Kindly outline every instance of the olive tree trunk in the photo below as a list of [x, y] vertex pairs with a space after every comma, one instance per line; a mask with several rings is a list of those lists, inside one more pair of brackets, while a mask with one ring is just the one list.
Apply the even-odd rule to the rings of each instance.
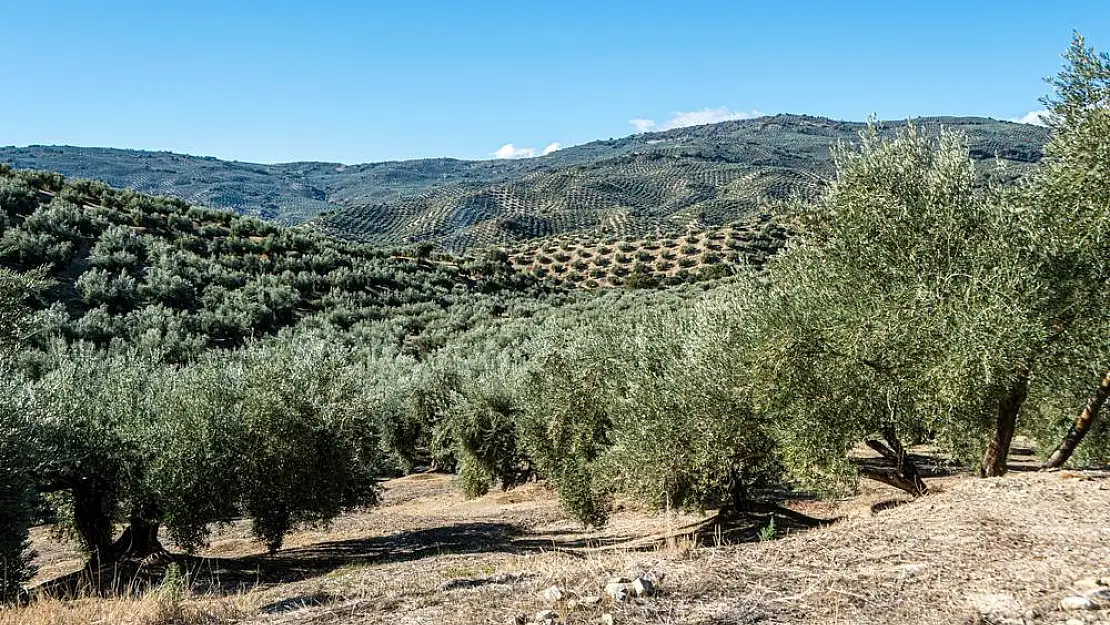
[[134, 512], [129, 519], [129, 523], [121, 535], [113, 544], [113, 549], [119, 558], [145, 558], [150, 555], [166, 553], [158, 538], [160, 523], [149, 520], [147, 516]]
[[75, 528], [89, 553], [89, 567], [96, 567], [102, 564], [114, 562], [118, 559], [118, 554], [114, 547], [113, 539], [113, 527], [110, 514], [110, 500], [105, 490], [97, 480], [78, 479], [72, 486], [73, 503], [74, 507], [73, 516]]
[[999, 403], [995, 429], [989, 442], [981, 463], [980, 472], [980, 477], [997, 477], [1005, 475], [1007, 471], [1007, 463], [1012, 440], [1016, 430], [1018, 416], [1022, 406], [1028, 395], [1029, 381], [1029, 371], [1023, 371], [1008, 390]]
[[874, 466], [866, 463], [859, 464], [859, 469], [862, 476], [884, 483], [904, 491], [916, 497], [926, 494], [929, 490], [915, 464], [893, 431], [888, 429], [882, 432], [884, 441], [871, 439], [866, 441], [867, 445], [892, 464], [891, 467]]
[[1089, 398], [1086, 405], [1081, 413], [1069, 429], [1066, 435], [1046, 461], [1042, 464], [1043, 469], [1058, 468], [1064, 465], [1070, 457], [1091, 428], [1098, 414], [1110, 393], [1110, 369], [1102, 377], [1100, 385]]
[[89, 556], [88, 567], [94, 569], [106, 564], [112, 564], [124, 558], [143, 558], [166, 551], [158, 539], [160, 523], [150, 520], [158, 518], [155, 508], [149, 506], [140, 506], [131, 511], [128, 521], [128, 525], [118, 539], [113, 540], [114, 532], [113, 516], [114, 500], [111, 491], [103, 481], [93, 478], [72, 476], [67, 473], [40, 476], [38, 486], [39, 492], [69, 491], [73, 499], [73, 515], [74, 527]]

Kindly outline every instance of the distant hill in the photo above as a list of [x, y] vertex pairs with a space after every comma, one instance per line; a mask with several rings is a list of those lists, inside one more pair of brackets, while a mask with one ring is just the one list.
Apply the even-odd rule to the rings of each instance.
[[[428, 241], [456, 250], [492, 244], [511, 245], [539, 237], [586, 231], [607, 235], [635, 235], [717, 225], [754, 216], [775, 200], [818, 192], [831, 169], [830, 148], [842, 141], [854, 141], [865, 124], [805, 116], [782, 115], [648, 133], [589, 143], [531, 159], [466, 161], [447, 158], [351, 165], [309, 162], [263, 165], [173, 154], [102, 148], [50, 147], [0, 148], [0, 162], [14, 167], [56, 171], [70, 177], [88, 178], [146, 193], [180, 198], [193, 204], [226, 209], [284, 224], [304, 224], [333, 236], [374, 244], [392, 244]], [[983, 118], [938, 117], [915, 120], [931, 132], [943, 125], [966, 133], [973, 156], [985, 162], [1000, 158], [1016, 176], [1041, 157], [1048, 132], [1043, 128]], [[901, 122], [887, 123], [884, 132], [892, 132]]]

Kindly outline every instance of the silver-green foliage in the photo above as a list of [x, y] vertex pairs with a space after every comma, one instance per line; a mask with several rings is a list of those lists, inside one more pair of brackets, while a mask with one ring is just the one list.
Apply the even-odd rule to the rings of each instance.
[[1093, 58], [1076, 45], [1070, 55], [1072, 65], [1060, 77], [1053, 138], [1044, 172], [1017, 188], [998, 190], [980, 181], [962, 136], [945, 131], [932, 138], [912, 127], [885, 141], [873, 129], [863, 134], [859, 147], [838, 151], [837, 177], [821, 201], [802, 213], [800, 231], [788, 250], [769, 264], [770, 284], [754, 378], [763, 381], [762, 403], [781, 420], [781, 446], [796, 472], [823, 484], [851, 473], [845, 453], [865, 437], [881, 431], [912, 438], [928, 433], [961, 460], [982, 463], [985, 474], [1004, 471], [1009, 439], [1007, 419], [1017, 419], [1017, 427], [1037, 426], [1028, 418], [1050, 407], [1080, 403], [1074, 377], [1105, 366], [1107, 247], [1108, 132], [1105, 64], [1093, 69]]
[[294, 340], [277, 339], [253, 345], [234, 353], [212, 354], [188, 365], [162, 365], [155, 356], [130, 349], [114, 354], [79, 348], [58, 352], [55, 366], [41, 378], [24, 383], [23, 390], [37, 460], [32, 472], [43, 490], [63, 490], [75, 498], [75, 525], [89, 551], [108, 558], [113, 520], [165, 525], [176, 542], [190, 550], [202, 545], [212, 522], [228, 521], [240, 512], [252, 519], [255, 534], [274, 550], [295, 523], [326, 521], [345, 509], [377, 501], [375, 481], [381, 470], [379, 443], [364, 387], [365, 372], [349, 349], [308, 333]]
[[531, 467], [518, 442], [517, 422], [522, 412], [518, 395], [519, 391], [511, 372], [496, 371], [482, 371], [467, 383], [451, 411], [449, 433], [456, 445], [460, 478], [464, 493], [470, 496], [479, 496], [486, 493], [495, 481], [504, 489], [514, 486], [530, 476]]
[[[19, 345], [34, 331], [34, 321], [25, 301], [45, 285], [38, 274], [15, 274], [0, 268], [0, 372], [5, 373], [0, 384], [0, 603], [16, 598], [22, 592], [22, 584], [33, 574], [28, 539], [28, 531], [33, 515], [32, 499], [34, 487], [26, 472], [34, 459], [27, 444], [30, 429], [23, 408], [18, 398], [18, 381], [15, 376], [6, 375]], [[19, 190], [0, 188], [0, 202], [10, 202], [19, 200]]]
[[27, 425], [20, 412], [18, 405], [8, 400], [11, 396], [10, 384], [6, 380], [2, 389], [4, 400], [0, 405], [0, 603], [15, 599], [22, 592], [22, 583], [29, 579], [33, 572], [28, 539], [28, 530], [32, 521], [32, 505], [33, 485], [24, 472], [30, 460], [23, 445], [27, 435]]
[[611, 443], [598, 467], [616, 490], [659, 508], [737, 507], [759, 496], [762, 489], [779, 482], [777, 455], [770, 436], [770, 420], [754, 406], [745, 360], [754, 340], [750, 315], [760, 306], [761, 288], [751, 277], [740, 277], [725, 288], [677, 314], [638, 319], [629, 330], [621, 332], [616, 352], [625, 356], [612, 373], [620, 379], [620, 389], [609, 408], [612, 420]]
[[245, 391], [239, 410], [243, 439], [242, 494], [244, 509], [252, 519], [254, 531], [272, 550], [280, 547], [284, 535], [297, 522], [324, 522], [346, 509], [377, 502], [376, 478], [382, 469], [377, 436], [365, 406], [362, 371], [349, 350], [308, 336], [292, 341], [279, 341], [265, 349], [248, 350], [241, 363]]
[[596, 471], [596, 462], [609, 445], [612, 422], [609, 406], [617, 389], [611, 373], [615, 360], [607, 336], [591, 327], [586, 327], [574, 335], [559, 333], [537, 339], [532, 372], [525, 384], [524, 415], [518, 426], [523, 443], [539, 474], [557, 488], [563, 506], [574, 516], [588, 525], [601, 525], [608, 519], [610, 495], [603, 476]]
[[[1053, 81], [1054, 93], [1044, 100], [1050, 112], [1046, 120], [1052, 131], [1043, 162], [1022, 197], [1027, 210], [1036, 215], [1044, 232], [1040, 252], [1047, 260], [1045, 279], [1055, 283], [1056, 306], [1063, 311], [1058, 327], [1068, 349], [1055, 351], [1053, 366], [1045, 369], [1045, 377], [1051, 384], [1040, 407], [1039, 436], [1051, 442], [1073, 421], [1110, 366], [1110, 291], [1107, 287], [1110, 277], [1110, 56], [1090, 49], [1077, 34], [1065, 56], [1065, 65]], [[1079, 450], [1080, 460], [1105, 460], [1110, 457], [1110, 438], [1102, 416]]]
[[1029, 275], [1024, 259], [1033, 246], [1019, 212], [1004, 205], [992, 190], [977, 187], [974, 166], [960, 137], [947, 131], [932, 139], [911, 127], [892, 140], [882, 140], [873, 129], [863, 135], [859, 148], [839, 150], [837, 176], [823, 200], [803, 214], [803, 228], [787, 252], [769, 263], [770, 290], [762, 312], [762, 341], [755, 357], [755, 377], [764, 383], [763, 405], [778, 415], [780, 441], [796, 473], [822, 482], [849, 474], [846, 452], [868, 435], [888, 428], [903, 436], [932, 431], [961, 458], [971, 459], [990, 434], [993, 423], [991, 401], [1018, 377], [1045, 331], [1030, 312]]
[[659, 508], [737, 507], [781, 478], [767, 418], [756, 409], [744, 359], [753, 337], [750, 316], [759, 303], [759, 285], [750, 277], [737, 278], [718, 293], [704, 296], [681, 312], [630, 316], [625, 319], [543, 339], [537, 345], [537, 364], [529, 384], [525, 418], [521, 428], [525, 446], [540, 473], [555, 484], [567, 509], [582, 521], [593, 525], [606, 521], [610, 497], [615, 494], [630, 496]]

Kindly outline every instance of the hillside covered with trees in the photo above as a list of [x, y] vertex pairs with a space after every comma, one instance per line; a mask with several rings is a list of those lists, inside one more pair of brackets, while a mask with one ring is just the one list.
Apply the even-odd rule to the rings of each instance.
[[50, 283], [34, 300], [45, 325], [37, 337], [53, 336], [105, 346], [115, 340], [147, 342], [181, 360], [211, 347], [231, 348], [304, 322], [347, 328], [360, 323], [385, 322], [406, 318], [397, 336], [413, 338], [430, 318], [481, 293], [494, 299], [501, 293], [542, 298], [546, 290], [533, 279], [513, 271], [504, 261], [432, 256], [427, 248], [381, 249], [341, 242], [303, 230], [286, 228], [224, 211], [192, 207], [179, 200], [153, 198], [87, 181], [66, 182], [60, 175], [2, 169], [0, 173], [0, 204], [3, 208], [0, 237], [0, 265], [19, 272], [36, 271]]
[[[439, 159], [347, 165], [327, 163], [250, 164], [166, 153], [92, 148], [34, 146], [0, 148], [0, 162], [17, 168], [56, 171], [68, 176], [98, 180], [115, 187], [182, 199], [192, 204], [230, 210], [284, 224], [310, 223], [316, 228], [335, 237], [383, 245], [429, 241], [451, 250], [519, 243], [535, 238], [567, 234], [637, 236], [662, 230], [668, 232], [747, 221], [783, 200], [797, 196], [814, 198], [832, 171], [832, 149], [841, 141], [853, 141], [865, 124], [794, 115], [780, 115], [646, 133], [569, 147], [544, 156], [529, 159], [471, 161]], [[965, 134], [972, 157], [986, 167], [997, 158], [1010, 166], [1004, 176], [1013, 179], [1041, 157], [1046, 135], [1044, 128], [987, 118], [922, 118], [914, 123], [934, 134], [942, 126]], [[905, 122], [885, 122], [881, 132], [888, 137]]]

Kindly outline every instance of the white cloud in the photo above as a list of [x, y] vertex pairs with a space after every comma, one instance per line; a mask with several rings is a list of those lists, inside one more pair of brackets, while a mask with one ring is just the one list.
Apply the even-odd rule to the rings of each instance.
[[541, 150], [531, 147], [518, 147], [511, 143], [505, 144], [489, 155], [497, 159], [506, 159], [529, 158], [539, 155], [546, 155], [556, 151], [563, 147], [561, 143], [557, 142], [552, 142]]
[[1046, 125], [1045, 121], [1049, 115], [1049, 111], [1046, 109], [1031, 111], [1020, 117], [1009, 120], [1018, 123], [1037, 125], [1042, 126]]
[[510, 143], [504, 145], [490, 155], [495, 158], [501, 159], [524, 158], [533, 157], [537, 154], [535, 148], [519, 148]]
[[754, 109], [750, 112], [729, 110], [727, 106], [708, 108], [696, 111], [678, 112], [673, 114], [671, 118], [661, 124], [657, 124], [654, 120], [639, 118], [629, 121], [635, 128], [637, 133], [668, 130], [676, 128], [716, 123], [725, 121], [747, 119], [762, 116], [761, 112]]

